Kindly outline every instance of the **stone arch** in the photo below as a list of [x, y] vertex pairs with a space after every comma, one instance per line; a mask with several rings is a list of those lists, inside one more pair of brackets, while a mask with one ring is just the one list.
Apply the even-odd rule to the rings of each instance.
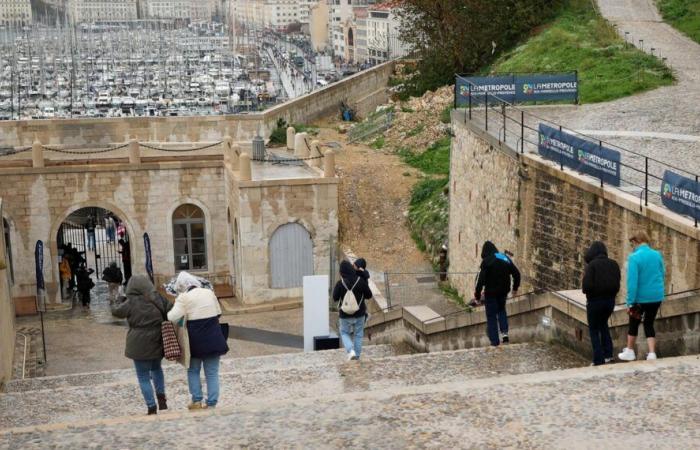
[[213, 249], [213, 224], [210, 210], [206, 204], [197, 199], [188, 197], [181, 197], [171, 203], [166, 219], [168, 222], [166, 229], [169, 245], [167, 246], [168, 266], [173, 271], [175, 258], [173, 242], [174, 242], [173, 229], [173, 215], [180, 206], [187, 204], [191, 204], [199, 208], [204, 213], [204, 219], [206, 243], [207, 261], [207, 267], [206, 272], [214, 273], [214, 263], [215, 261]]
[[271, 222], [266, 228], [266, 235], [269, 240], [277, 229], [286, 224], [291, 223], [296, 223], [304, 227], [311, 237], [313, 242], [316, 238], [317, 232], [314, 226], [309, 222], [303, 218], [289, 218], [285, 220], [283, 219]]
[[270, 281], [270, 287], [274, 289], [279, 288], [298, 288], [302, 286], [302, 280], [303, 276], [314, 274], [314, 244], [312, 236], [308, 229], [298, 222], [288, 222], [279, 226], [273, 233], [268, 242], [268, 250]]
[[83, 208], [96, 207], [104, 209], [112, 212], [123, 222], [129, 236], [130, 236], [131, 254], [132, 261], [139, 261], [143, 259], [142, 251], [139, 251], [140, 247], [134, 244], [140, 235], [134, 227], [131, 219], [123, 210], [109, 201], [99, 200], [87, 200], [78, 202], [65, 209], [60, 213], [52, 218], [52, 222], [48, 239], [44, 241], [44, 248], [49, 250], [49, 258], [45, 257], [44, 261], [49, 261], [51, 281], [46, 277], [47, 298], [54, 298], [55, 303], [61, 303], [60, 289], [58, 289], [59, 272], [58, 265], [52, 263], [57, 260], [58, 254], [57, 237], [60, 226], [71, 214]]
[[348, 46], [353, 47], [354, 47], [354, 32], [353, 28], [350, 28], [349, 27], [347, 36]]

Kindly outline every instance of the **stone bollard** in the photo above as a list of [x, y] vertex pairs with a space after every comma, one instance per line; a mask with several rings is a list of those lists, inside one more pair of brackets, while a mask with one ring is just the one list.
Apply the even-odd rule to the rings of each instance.
[[322, 158], [317, 157], [322, 156], [320, 144], [320, 141], [314, 140], [311, 144], [311, 152], [310, 157], [318, 159], [311, 159], [309, 162], [309, 166], [318, 168], [321, 167]]
[[239, 160], [239, 181], [252, 181], [252, 172], [250, 156], [248, 153], [241, 153]]
[[45, 167], [45, 164], [42, 144], [37, 138], [32, 145], [32, 166], [35, 168], [41, 168]]
[[301, 158], [306, 157], [303, 155], [308, 155], [308, 150], [306, 142], [307, 133], [303, 132], [301, 133], [297, 133], [295, 137], [295, 141], [294, 154], [297, 157]]
[[288, 150], [294, 150], [295, 146], [295, 136], [296, 132], [294, 128], [295, 127], [289, 127], [287, 128], [286, 133], [286, 145]]
[[335, 156], [333, 150], [329, 149], [324, 156], [324, 177], [331, 178], [335, 177]]
[[130, 139], [128, 144], [129, 154], [129, 163], [132, 164], [137, 165], [141, 164], [140, 146], [136, 139]]

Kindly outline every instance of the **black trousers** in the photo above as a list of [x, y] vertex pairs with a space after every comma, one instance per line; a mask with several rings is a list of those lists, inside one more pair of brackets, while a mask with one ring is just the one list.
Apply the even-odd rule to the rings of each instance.
[[593, 361], [594, 365], [604, 364], [604, 359], [613, 357], [613, 345], [608, 325], [608, 321], [614, 309], [614, 298], [604, 300], [596, 300], [587, 302], [587, 317], [591, 342], [593, 353]]
[[630, 316], [628, 334], [631, 336], [637, 336], [640, 323], [643, 323], [645, 335], [647, 338], [651, 338], [655, 337], [654, 322], [656, 316], [661, 305], [661, 302], [657, 302], [653, 303], [642, 303], [636, 304], [641, 308], [642, 314], [642, 319], [636, 319]]

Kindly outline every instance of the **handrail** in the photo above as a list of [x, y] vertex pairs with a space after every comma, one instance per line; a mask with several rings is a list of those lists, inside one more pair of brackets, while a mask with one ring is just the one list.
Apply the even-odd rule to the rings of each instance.
[[26, 368], [26, 364], [28, 345], [28, 337], [24, 333], [18, 332], [16, 333], [24, 338], [24, 350], [23, 354], [22, 371], [22, 375], [21, 379], [25, 379]]

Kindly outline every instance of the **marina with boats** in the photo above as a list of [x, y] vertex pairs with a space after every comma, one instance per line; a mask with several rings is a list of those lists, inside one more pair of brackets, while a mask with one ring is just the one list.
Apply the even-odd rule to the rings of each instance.
[[36, 24], [19, 29], [0, 29], [0, 120], [96, 117], [215, 115], [260, 111], [273, 105], [307, 93], [341, 78], [343, 74], [331, 65], [328, 57], [317, 55], [300, 45], [284, 41], [281, 36], [261, 30], [249, 30], [243, 35], [234, 35], [226, 24], [211, 22], [180, 24], [171, 21], [151, 21], [81, 24], [77, 26]]

